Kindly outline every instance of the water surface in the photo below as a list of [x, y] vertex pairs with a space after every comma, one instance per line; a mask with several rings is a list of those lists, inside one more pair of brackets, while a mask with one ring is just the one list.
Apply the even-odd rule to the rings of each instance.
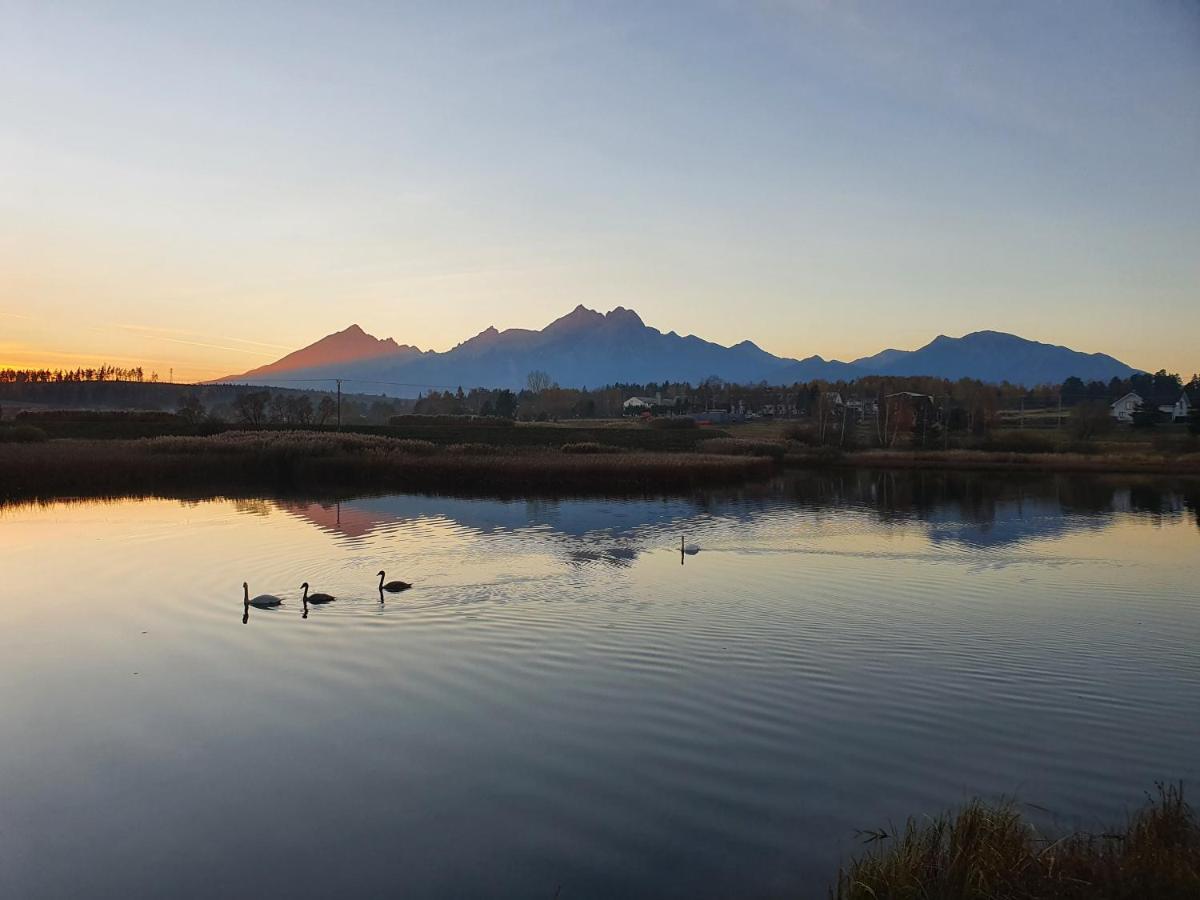
[[[131, 500], [0, 507], [0, 609], [0, 897], [280, 896], [717, 897], [821, 896], [839, 861], [856, 850], [854, 830], [940, 809], [974, 795], [1019, 794], [1065, 825], [1099, 827], [1120, 819], [1157, 780], [1200, 777], [1200, 527], [1195, 483], [860, 473], [808, 476], [684, 499], [495, 501], [398, 495], [322, 503], [292, 500]], [[283, 608], [243, 615], [241, 582], [286, 598]], [[303, 580], [339, 599], [302, 617], [298, 586]], [[374, 588], [379, 568], [418, 586], [382, 601]], [[703, 547], [681, 562], [680, 536]]]

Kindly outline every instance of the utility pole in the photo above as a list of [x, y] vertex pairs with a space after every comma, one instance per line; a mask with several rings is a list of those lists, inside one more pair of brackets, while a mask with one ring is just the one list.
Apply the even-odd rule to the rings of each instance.
[[342, 379], [336, 379], [337, 393], [337, 430], [340, 431], [341, 427], [341, 393]]

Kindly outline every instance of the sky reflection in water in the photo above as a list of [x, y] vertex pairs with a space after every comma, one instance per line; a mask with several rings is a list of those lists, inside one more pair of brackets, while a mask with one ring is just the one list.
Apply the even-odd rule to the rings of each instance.
[[[504, 502], [400, 495], [323, 503], [280, 500], [82, 502], [0, 508], [0, 561], [6, 584], [0, 644], [0, 894], [27, 897], [233, 894], [261, 891], [314, 897], [349, 891], [429, 896], [625, 896], [818, 895], [858, 829], [949, 805], [971, 794], [1019, 793], [1075, 824], [1096, 825], [1120, 816], [1158, 778], [1196, 779], [1200, 698], [1197, 485], [1142, 481], [848, 473], [809, 476], [687, 499]], [[286, 604], [243, 617], [241, 582]], [[302, 618], [300, 582], [339, 598]], [[378, 569], [417, 586], [379, 602]], [[680, 536], [704, 548], [681, 566]]]

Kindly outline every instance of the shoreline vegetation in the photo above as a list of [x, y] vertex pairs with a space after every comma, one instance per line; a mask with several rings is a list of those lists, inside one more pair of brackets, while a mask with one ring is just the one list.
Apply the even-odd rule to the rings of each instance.
[[992, 805], [975, 799], [958, 810], [926, 819], [909, 819], [903, 827], [861, 833], [871, 849], [841, 869], [828, 897], [832, 900], [1103, 900], [1179, 900], [1200, 896], [1200, 822], [1184, 797], [1182, 785], [1159, 785], [1143, 806], [1130, 816], [1123, 830], [1045, 834], [1023, 818], [1016, 803], [1006, 799]]
[[666, 427], [635, 423], [553, 425], [417, 417], [403, 427], [363, 430], [269, 428], [233, 430], [205, 425], [192, 434], [152, 434], [160, 423], [174, 429], [178, 423], [120, 413], [41, 419], [46, 430], [27, 420], [0, 427], [0, 496], [9, 499], [263, 489], [293, 492], [307, 490], [412, 491], [513, 496], [530, 493], [566, 495], [659, 495], [765, 479], [786, 469], [830, 469], [1004, 471], [1035, 473], [1144, 474], [1200, 477], [1200, 449], [1189, 435], [1174, 441], [1052, 445], [1043, 435], [1011, 432], [978, 448], [924, 449], [847, 449], [806, 443], [794, 429]]
[[515, 496], [527, 493], [666, 493], [770, 477], [775, 468], [774, 460], [764, 457], [671, 452], [609, 451], [569, 444], [557, 449], [534, 447], [506, 448], [470, 443], [440, 446], [421, 440], [310, 432], [230, 432], [210, 437], [164, 437], [124, 441], [65, 440], [0, 444], [0, 496], [16, 499], [67, 496], [161, 493], [182, 490], [263, 488], [288, 491], [329, 488], [460, 493]]

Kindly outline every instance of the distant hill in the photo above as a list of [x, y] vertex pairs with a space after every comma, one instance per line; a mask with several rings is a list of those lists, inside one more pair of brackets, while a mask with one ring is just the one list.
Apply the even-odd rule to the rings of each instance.
[[422, 354], [418, 348], [397, 344], [392, 338], [380, 339], [368, 334], [356, 323], [341, 331], [329, 335], [310, 345], [295, 351], [270, 364], [253, 369], [240, 375], [215, 380], [219, 382], [232, 381], [252, 381], [272, 376], [290, 375], [350, 363], [359, 363], [382, 358], [397, 359]]
[[928, 375], [953, 379], [965, 377], [1030, 385], [1060, 382], [1072, 375], [1088, 380], [1128, 377], [1135, 369], [1108, 355], [1084, 353], [995, 331], [979, 331], [960, 338], [941, 336], [915, 351], [891, 349], [847, 363], [815, 356], [800, 360], [774, 356], [747, 340], [728, 347], [690, 335], [683, 336], [647, 326], [636, 312], [619, 306], [605, 314], [580, 306], [540, 330], [488, 328], [443, 354], [372, 337], [355, 325], [286, 356], [272, 364], [216, 381], [276, 385], [292, 383], [299, 378], [332, 378], [376, 384], [379, 392], [408, 397], [428, 388], [481, 387], [520, 389], [533, 369], [545, 371], [561, 386], [598, 387], [606, 384], [684, 381], [696, 384], [713, 375], [730, 382], [787, 384], [821, 379], [852, 379], [869, 375]]
[[1137, 370], [1108, 355], [1083, 353], [1064, 347], [1034, 341], [998, 331], [978, 331], [956, 339], [942, 335], [915, 351], [886, 350], [874, 356], [854, 361], [851, 365], [875, 374], [892, 375], [927, 375], [955, 380], [966, 377], [996, 383], [1004, 381], [1028, 385], [1059, 383], [1073, 375], [1082, 379], [1107, 381], [1114, 377], [1126, 378]]

